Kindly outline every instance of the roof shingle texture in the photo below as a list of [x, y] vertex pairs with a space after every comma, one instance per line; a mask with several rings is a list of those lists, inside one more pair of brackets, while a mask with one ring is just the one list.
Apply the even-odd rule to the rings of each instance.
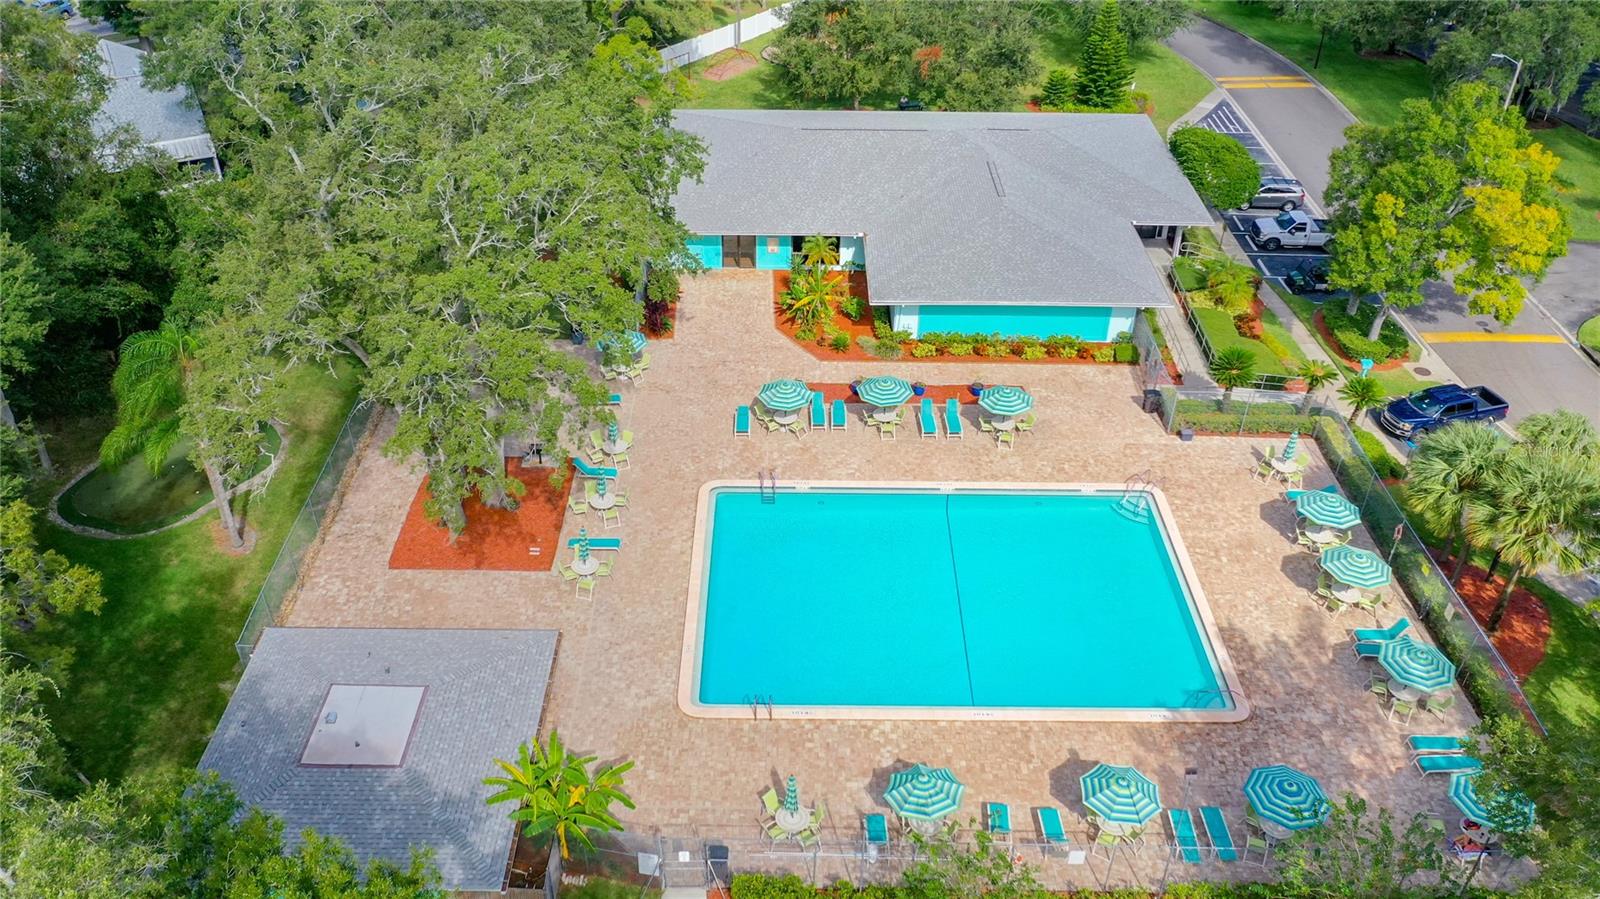
[[104, 73], [111, 79], [106, 100], [93, 123], [97, 134], [104, 135], [123, 125], [131, 126], [144, 144], [162, 150], [181, 162], [213, 158], [216, 152], [201, 112], [193, 103], [186, 88], [159, 90], [145, 86], [142, 76], [143, 51], [137, 48], [101, 39], [98, 45]]
[[692, 233], [714, 235], [864, 235], [866, 266], [874, 305], [922, 304], [1171, 305], [1170, 297], [1134, 228], [1134, 224], [1209, 225], [1209, 212], [1176, 165], [1149, 119], [1141, 115], [1091, 114], [726, 110], [681, 110], [674, 115], [677, 127], [705, 139], [709, 149], [702, 181], [685, 180], [673, 200], [678, 216]]
[[[494, 790], [481, 781], [498, 773], [494, 758], [515, 759], [517, 746], [537, 732], [557, 642], [556, 631], [323, 628], [268, 628], [264, 633], [199, 765], [202, 770], [214, 770], [234, 786], [243, 802], [283, 818], [291, 847], [305, 826], [342, 839], [363, 863], [381, 857], [405, 865], [411, 846], [431, 847], [446, 889], [498, 890], [502, 884], [512, 835], [507, 806], [487, 806], [484, 801]], [[301, 767], [299, 759], [330, 684], [419, 684], [428, 687], [404, 761], [399, 767]]]

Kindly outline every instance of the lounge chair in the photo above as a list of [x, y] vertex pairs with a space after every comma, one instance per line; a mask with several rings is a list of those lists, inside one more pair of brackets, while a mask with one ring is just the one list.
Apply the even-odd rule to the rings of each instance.
[[1386, 641], [1361, 641], [1353, 644], [1353, 650], [1358, 658], [1376, 659]]
[[1041, 846], [1042, 851], [1048, 852], [1052, 847], [1065, 847], [1069, 845], [1069, 841], [1064, 829], [1059, 812], [1055, 807], [1039, 807], [1034, 810], [1042, 841]]
[[608, 402], [609, 405], [620, 405], [623, 400], [622, 395], [618, 393], [611, 393]]
[[1358, 642], [1384, 642], [1395, 639], [1402, 635], [1411, 626], [1408, 618], [1402, 617], [1386, 628], [1359, 628], [1352, 630], [1352, 638]]
[[1321, 492], [1333, 494], [1337, 494], [1340, 490], [1336, 484], [1331, 484], [1314, 491], [1299, 489], [1285, 490], [1285, 500], [1292, 503], [1302, 495], [1311, 492]]
[[607, 478], [616, 479], [618, 472], [614, 467], [605, 467], [592, 465], [575, 456], [572, 460], [574, 467], [579, 475], [586, 478]]
[[1412, 735], [1407, 738], [1409, 750], [1414, 756], [1421, 755], [1449, 755], [1464, 754], [1465, 747], [1463, 739], [1457, 736], [1417, 735]]
[[822, 392], [813, 390], [810, 407], [810, 429], [815, 430], [824, 430], [828, 427], [826, 408]]
[[986, 829], [991, 835], [1010, 837], [1011, 829], [1008, 806], [1004, 803], [990, 802], [985, 804], [985, 817]]
[[750, 423], [751, 411], [749, 405], [741, 405], [736, 407], [734, 421], [734, 436], [739, 437], [750, 437]]
[[1482, 770], [1482, 762], [1474, 757], [1462, 754], [1416, 755], [1411, 761], [1422, 775], [1435, 774], [1473, 773]]
[[848, 419], [845, 403], [842, 399], [835, 399], [831, 405], [831, 415], [830, 428], [834, 430], [845, 430]]
[[1238, 861], [1239, 853], [1222, 810], [1217, 807], [1201, 807], [1200, 811], [1202, 823], [1212, 848], [1219, 860], [1225, 862]]
[[958, 399], [952, 397], [947, 399], [944, 412], [946, 436], [950, 438], [959, 438], [963, 436], [963, 425], [960, 414]]
[[1189, 864], [1200, 864], [1202, 857], [1193, 821], [1188, 809], [1175, 809], [1167, 811], [1173, 839], [1173, 850], [1176, 857]]
[[889, 829], [886, 817], [880, 813], [863, 815], [862, 822], [865, 840], [869, 845], [888, 846], [890, 841]]
[[1446, 714], [1455, 707], [1456, 698], [1453, 693], [1429, 695], [1424, 702], [1424, 709], [1437, 718], [1443, 719]]
[[[622, 538], [609, 538], [589, 537], [590, 550], [597, 551], [609, 550], [616, 551], [621, 549]], [[569, 538], [567, 546], [575, 550], [579, 543], [579, 538]]]
[[937, 421], [931, 399], [924, 397], [919, 404], [919, 423], [922, 437], [939, 437]]

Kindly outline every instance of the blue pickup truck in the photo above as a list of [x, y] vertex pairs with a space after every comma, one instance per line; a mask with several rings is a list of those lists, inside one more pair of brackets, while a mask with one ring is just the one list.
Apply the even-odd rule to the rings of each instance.
[[1380, 416], [1380, 422], [1385, 430], [1402, 439], [1415, 440], [1429, 432], [1454, 422], [1479, 421], [1494, 422], [1505, 418], [1509, 405], [1497, 394], [1483, 386], [1467, 388], [1456, 385], [1441, 385], [1422, 390], [1390, 403]]

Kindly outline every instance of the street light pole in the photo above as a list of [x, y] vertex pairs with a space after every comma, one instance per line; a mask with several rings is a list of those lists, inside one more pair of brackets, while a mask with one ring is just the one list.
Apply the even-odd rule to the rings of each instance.
[[1503, 102], [1503, 109], [1508, 109], [1513, 96], [1523, 63], [1521, 60], [1515, 59], [1503, 53], [1491, 53], [1490, 59], [1497, 59], [1514, 63], [1514, 72]]

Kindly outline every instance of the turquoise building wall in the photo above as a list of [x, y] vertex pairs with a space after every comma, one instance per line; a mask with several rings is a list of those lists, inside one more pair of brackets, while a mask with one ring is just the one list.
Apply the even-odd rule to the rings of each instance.
[[790, 235], [772, 236], [763, 235], [756, 238], [756, 268], [760, 270], [787, 270], [790, 266], [793, 253], [793, 239]]
[[722, 243], [720, 235], [691, 235], [687, 241], [686, 246], [690, 255], [697, 259], [707, 269], [718, 269], [722, 267], [723, 258], [722, 253]]
[[917, 308], [915, 334], [934, 332], [995, 333], [1010, 337], [1043, 337], [1068, 335], [1091, 341], [1107, 341], [1122, 331], [1131, 331], [1136, 309], [1129, 307], [942, 305], [924, 305]]

